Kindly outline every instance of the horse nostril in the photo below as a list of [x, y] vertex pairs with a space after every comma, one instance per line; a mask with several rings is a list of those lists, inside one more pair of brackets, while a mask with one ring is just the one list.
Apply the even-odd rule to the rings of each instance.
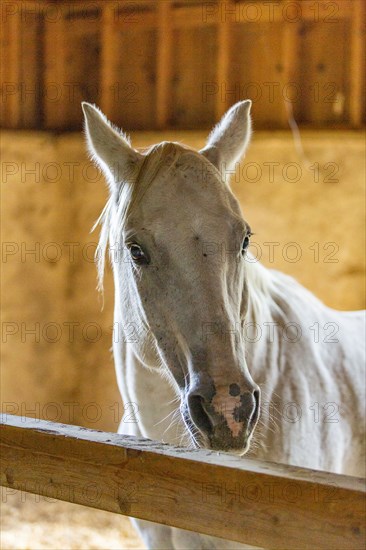
[[254, 407], [254, 411], [251, 419], [251, 423], [252, 425], [255, 424], [258, 419], [260, 410], [260, 389], [257, 389], [253, 391], [253, 395], [255, 403]]
[[255, 401], [256, 405], [255, 406], [256, 409], [259, 408], [260, 400], [260, 390], [258, 389], [256, 390], [254, 390], [253, 394]]
[[198, 395], [192, 395], [188, 397], [188, 406], [190, 415], [193, 422], [196, 427], [202, 432], [207, 435], [212, 434], [213, 430], [213, 426], [204, 405], [204, 400], [202, 396]]

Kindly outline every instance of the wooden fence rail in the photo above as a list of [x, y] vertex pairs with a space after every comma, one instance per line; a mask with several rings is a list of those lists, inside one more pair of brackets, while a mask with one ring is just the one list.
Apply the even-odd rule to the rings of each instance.
[[365, 547], [365, 485], [362, 479], [236, 457], [203, 450], [187, 450], [148, 440], [90, 430], [84, 428], [3, 414], [1, 425], [1, 484], [6, 487], [38, 494], [92, 507], [267, 548], [326, 549], [360, 549]]

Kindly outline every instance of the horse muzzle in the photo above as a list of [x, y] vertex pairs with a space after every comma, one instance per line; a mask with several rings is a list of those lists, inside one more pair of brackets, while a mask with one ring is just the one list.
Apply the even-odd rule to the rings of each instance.
[[233, 382], [232, 384], [215, 387], [213, 395], [207, 395], [206, 388], [196, 387], [188, 391], [182, 411], [184, 420], [196, 443], [201, 446], [216, 450], [238, 452], [243, 455], [249, 448], [249, 442], [258, 420], [260, 412], [260, 388], [255, 384], [241, 388], [239, 384]]

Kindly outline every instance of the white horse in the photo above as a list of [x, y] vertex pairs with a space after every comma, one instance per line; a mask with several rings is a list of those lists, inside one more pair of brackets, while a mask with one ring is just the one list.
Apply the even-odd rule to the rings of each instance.
[[[140, 152], [132, 148], [126, 136], [112, 126], [98, 109], [88, 104], [83, 104], [89, 150], [109, 181], [110, 197], [101, 217], [99, 274], [102, 281], [105, 252], [109, 242], [115, 282], [115, 319], [114, 354], [118, 383], [124, 403], [135, 407], [136, 423], [121, 423], [119, 432], [177, 444], [192, 445], [242, 454], [249, 450], [255, 458], [364, 477], [365, 377], [364, 312], [338, 312], [327, 307], [289, 276], [264, 268], [247, 252], [251, 231], [224, 177], [246, 151], [251, 135], [250, 100], [233, 105], [210, 135], [206, 147], [198, 152], [178, 143], [164, 142]], [[238, 544], [153, 523], [135, 520], [147, 547], [157, 549], [244, 548]], [[316, 332], [326, 328], [326, 337]]]

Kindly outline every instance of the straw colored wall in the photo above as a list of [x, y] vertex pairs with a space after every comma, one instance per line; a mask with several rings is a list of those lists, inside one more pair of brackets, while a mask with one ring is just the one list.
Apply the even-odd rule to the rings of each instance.
[[[11, 131], [3, 133], [2, 234], [3, 238], [2, 289], [3, 324], [2, 391], [3, 410], [24, 415], [36, 407], [36, 413], [50, 419], [115, 430], [122, 411], [114, 376], [113, 363], [110, 351], [113, 301], [111, 273], [107, 274], [104, 310], [96, 289], [96, 272], [92, 262], [93, 246], [87, 247], [88, 243], [96, 242], [97, 234], [90, 235], [89, 231], [102, 208], [107, 195], [104, 182], [91, 167], [84, 151], [84, 143], [81, 134], [60, 135]], [[256, 234], [252, 241], [260, 247], [264, 263], [293, 275], [331, 306], [343, 309], [364, 308], [364, 173], [363, 136], [353, 132], [319, 133], [303, 132], [303, 143], [310, 169], [297, 154], [290, 133], [256, 133], [249, 154], [242, 165], [240, 181], [233, 181], [233, 189], [239, 198], [245, 215]], [[136, 133], [134, 143], [142, 146], [166, 139], [182, 140], [196, 147], [202, 146], [206, 135], [202, 132]], [[39, 324], [39, 334], [26, 333], [35, 328], [35, 323]], [[292, 261], [300, 249], [301, 259]], [[269, 255], [271, 246], [274, 252], [273, 263]], [[37, 253], [25, 254], [27, 248]], [[320, 171], [316, 182], [317, 167], [319, 163]], [[76, 323], [72, 334], [70, 323]], [[314, 257], [318, 249], [319, 261]]]

